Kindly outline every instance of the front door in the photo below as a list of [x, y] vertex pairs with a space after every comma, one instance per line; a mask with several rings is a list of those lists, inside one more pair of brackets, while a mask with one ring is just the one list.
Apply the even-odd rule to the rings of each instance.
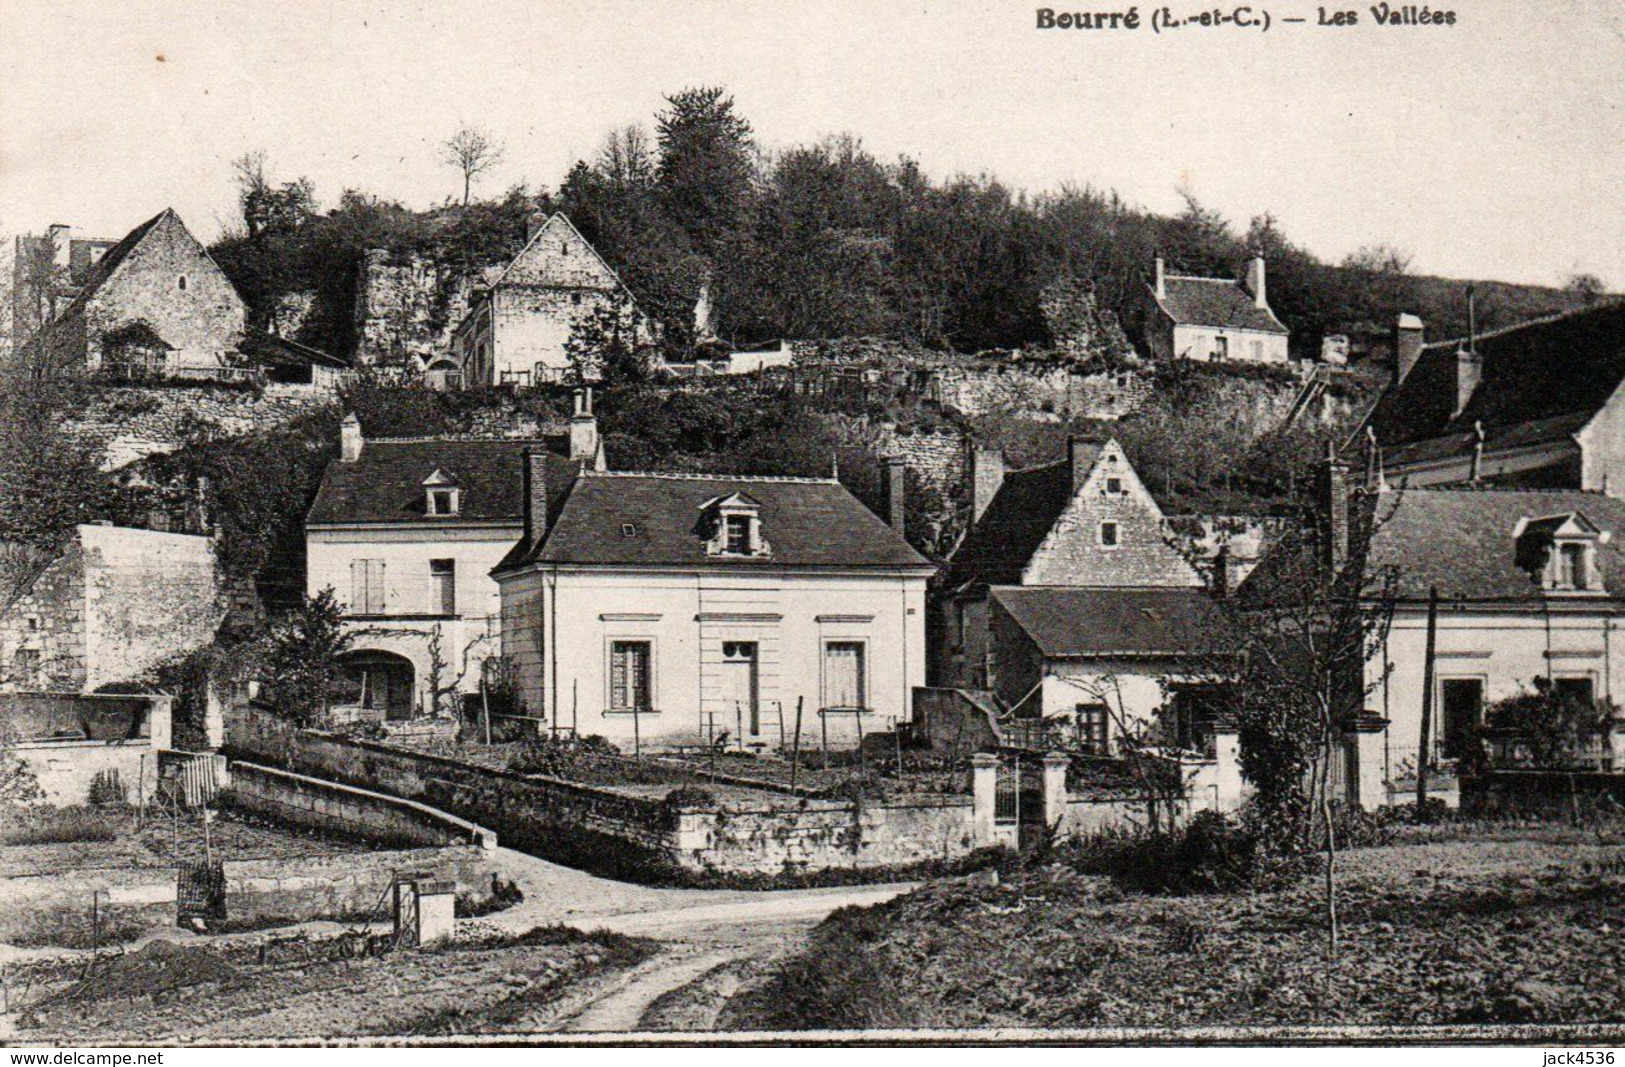
[[756, 642], [726, 641], [723, 645], [723, 673], [721, 690], [725, 715], [733, 715], [735, 726], [741, 735], [760, 736], [761, 726], [758, 702], [758, 646]]

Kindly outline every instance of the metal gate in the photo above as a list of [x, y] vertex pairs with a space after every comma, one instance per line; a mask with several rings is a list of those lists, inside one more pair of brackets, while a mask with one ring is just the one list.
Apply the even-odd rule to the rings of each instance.
[[218, 921], [226, 918], [226, 884], [222, 863], [202, 861], [193, 863], [183, 863], [179, 868], [177, 888], [177, 917], [180, 924], [186, 925], [189, 920]]

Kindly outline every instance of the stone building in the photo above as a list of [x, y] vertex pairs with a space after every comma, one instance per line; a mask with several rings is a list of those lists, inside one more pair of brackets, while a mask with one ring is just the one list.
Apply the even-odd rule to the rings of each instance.
[[58, 224], [49, 227], [45, 233], [20, 235], [15, 239], [12, 284], [11, 354], [31, 340], [42, 326], [54, 320], [81, 291], [95, 266], [105, 253], [118, 242], [114, 239], [85, 237], [70, 226]]
[[1426, 343], [1421, 319], [1401, 315], [1395, 327], [1396, 376], [1345, 450], [1351, 460], [1375, 462], [1389, 481], [1414, 487], [1477, 482], [1495, 485], [1579, 489], [1625, 496], [1625, 302], [1614, 302], [1466, 338]]
[[30, 577], [0, 615], [0, 688], [87, 693], [107, 684], [136, 682], [157, 665], [210, 643], [225, 613], [213, 543], [207, 536], [91, 524], [78, 526], [58, 551], [35, 558]]
[[173, 210], [167, 209], [130, 232], [87, 267], [77, 295], [30, 342], [23, 355], [33, 369], [47, 373], [78, 373], [115, 370], [139, 377], [183, 374], [228, 377], [236, 362], [246, 323], [246, 307], [231, 283]]
[[307, 591], [312, 595], [333, 588], [354, 638], [344, 660], [353, 699], [346, 713], [367, 718], [405, 719], [432, 712], [438, 688], [442, 715], [451, 713], [454, 694], [478, 690], [484, 662], [501, 651], [498, 587], [489, 574], [519, 540], [524, 529], [523, 455], [527, 447], [540, 447], [550, 468], [551, 482], [562, 490], [581, 464], [602, 465], [602, 453], [588, 395], [583, 391], [566, 440], [365, 439], [353, 414], [342, 425], [340, 457], [329, 465], [306, 520]]
[[470, 297], [470, 310], [452, 333], [452, 367], [429, 366], [430, 372], [457, 373], [469, 384], [535, 384], [567, 380], [573, 370], [566, 346], [576, 325], [599, 310], [614, 310], [635, 346], [647, 346], [653, 331], [620, 278], [561, 212], [556, 214], [533, 226], [524, 249], [510, 264]]
[[1289, 361], [1289, 332], [1272, 311], [1267, 299], [1265, 261], [1261, 256], [1250, 260], [1243, 280], [1173, 275], [1166, 272], [1163, 259], [1155, 259], [1153, 279], [1149, 286], [1150, 310], [1145, 326], [1145, 344], [1153, 358], [1283, 364]]
[[1200, 674], [1213, 612], [1201, 575], [1175, 547], [1165, 517], [1116, 441], [1073, 437], [1066, 457], [1057, 463], [1005, 473], [999, 452], [975, 450], [970, 467], [974, 522], [949, 559], [936, 609], [939, 638], [932, 671], [936, 686], [991, 691], [1005, 710], [1021, 718], [1061, 718], [1106, 751], [1117, 723], [1150, 720], [1165, 703], [1165, 686], [1183, 686], [1186, 718], [1193, 721], [1208, 686]]
[[501, 590], [503, 653], [514, 663], [526, 709], [556, 728], [605, 737], [624, 747], [725, 743], [764, 748], [791, 742], [800, 710], [802, 746], [855, 743], [861, 735], [891, 728], [910, 714], [911, 693], [925, 678], [925, 591], [934, 569], [903, 537], [903, 465], [889, 464], [887, 521], [873, 515], [834, 479], [580, 471], [561, 491], [552, 482], [557, 467], [535, 450], [526, 457], [528, 534], [494, 573]]

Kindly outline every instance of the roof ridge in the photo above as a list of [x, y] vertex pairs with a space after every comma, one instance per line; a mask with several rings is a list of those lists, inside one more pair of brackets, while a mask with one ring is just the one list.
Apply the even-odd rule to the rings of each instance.
[[589, 469], [583, 472], [588, 478], [647, 478], [673, 480], [754, 482], [759, 483], [823, 484], [841, 484], [837, 478], [825, 477], [746, 475], [707, 473], [636, 471], [598, 471]]
[[1615, 297], [1599, 303], [1550, 313], [1482, 332], [1428, 342], [1423, 346], [1424, 350], [1457, 346], [1470, 342], [1476, 342], [1506, 335], [1520, 330], [1580, 316], [1611, 308], [1625, 308], [1625, 298]]
[[411, 437], [363, 437], [364, 444], [453, 443], [527, 444], [547, 444], [546, 437], [497, 438], [463, 435], [430, 435]]
[[1421, 493], [1440, 493], [1473, 494], [1498, 493], [1528, 495], [1581, 495], [1595, 497], [1599, 499], [1613, 499], [1609, 494], [1593, 489], [1550, 487], [1513, 487], [1490, 484], [1455, 483], [1424, 486], [1388, 488], [1381, 491], [1406, 495]]
[[1059, 459], [1026, 467], [1009, 469], [1005, 473], [1006, 477], [1016, 474], [1026, 474], [1070, 464], [1070, 457], [1063, 457]]

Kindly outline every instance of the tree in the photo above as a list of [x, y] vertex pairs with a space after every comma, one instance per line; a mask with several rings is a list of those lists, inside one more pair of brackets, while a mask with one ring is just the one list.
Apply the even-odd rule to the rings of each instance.
[[463, 180], [463, 206], [469, 205], [473, 179], [502, 163], [505, 156], [505, 147], [482, 127], [465, 124], [441, 145], [441, 160], [459, 170]]
[[244, 153], [231, 162], [239, 192], [239, 205], [250, 239], [258, 240], [268, 236], [290, 234], [298, 230], [317, 210], [314, 187], [310, 179], [304, 177], [277, 186], [268, 175], [269, 162], [266, 152], [262, 149]]
[[1386, 675], [1368, 667], [1379, 662], [1394, 610], [1398, 576], [1392, 567], [1374, 567], [1370, 558], [1371, 541], [1393, 510], [1380, 494], [1357, 493], [1346, 499], [1332, 460], [1321, 469], [1320, 500], [1305, 510], [1238, 595], [1224, 602], [1226, 626], [1240, 670], [1236, 685], [1229, 689], [1229, 711], [1237, 723], [1242, 775], [1255, 789], [1248, 813], [1267, 848], [1281, 855], [1323, 851], [1329, 949], [1335, 956], [1339, 942], [1333, 776], [1343, 730], [1358, 717]]
[[1483, 742], [1490, 737], [1498, 736], [1510, 740], [1528, 765], [1544, 770], [1571, 769], [1585, 764], [1591, 747], [1598, 739], [1607, 737], [1615, 709], [1609, 701], [1597, 700], [1560, 689], [1546, 675], [1532, 679], [1532, 689], [1498, 700], [1485, 708], [1482, 725], [1468, 748], [1474, 759], [1483, 759]]
[[1346, 256], [1342, 264], [1345, 269], [1379, 275], [1400, 276], [1409, 274], [1413, 256], [1391, 244], [1378, 243], [1363, 246]]
[[425, 679], [430, 718], [442, 718], [448, 706], [456, 711], [454, 700], [473, 666], [474, 651], [492, 643], [491, 635], [479, 635], [465, 645], [457, 661], [449, 658], [442, 625], [436, 624], [427, 634], [426, 652], [427, 660]]
[[0, 720], [0, 810], [12, 806], [25, 806], [36, 802], [44, 796], [35, 773], [28, 763], [15, 753], [16, 736], [9, 723]]
[[1587, 305], [1593, 304], [1607, 293], [1607, 286], [1599, 276], [1590, 273], [1578, 272], [1569, 276], [1565, 281], [1563, 288], [1565, 292], [1577, 296]]
[[624, 294], [618, 294], [576, 316], [564, 346], [576, 382], [602, 382], [607, 385], [639, 384], [647, 380], [651, 369], [651, 350], [644, 342], [637, 309]]
[[750, 207], [753, 144], [751, 123], [735, 112], [733, 97], [721, 87], [689, 88], [667, 97], [668, 108], [657, 117], [659, 153], [658, 178], [664, 203], [670, 216], [687, 232], [699, 251], [717, 262], [729, 239], [743, 232]]
[[343, 625], [343, 610], [330, 586], [313, 597], [306, 596], [297, 609], [276, 623], [267, 637], [262, 669], [269, 703], [274, 712], [302, 726], [325, 725], [329, 719], [332, 697], [340, 677], [339, 658], [353, 640]]

